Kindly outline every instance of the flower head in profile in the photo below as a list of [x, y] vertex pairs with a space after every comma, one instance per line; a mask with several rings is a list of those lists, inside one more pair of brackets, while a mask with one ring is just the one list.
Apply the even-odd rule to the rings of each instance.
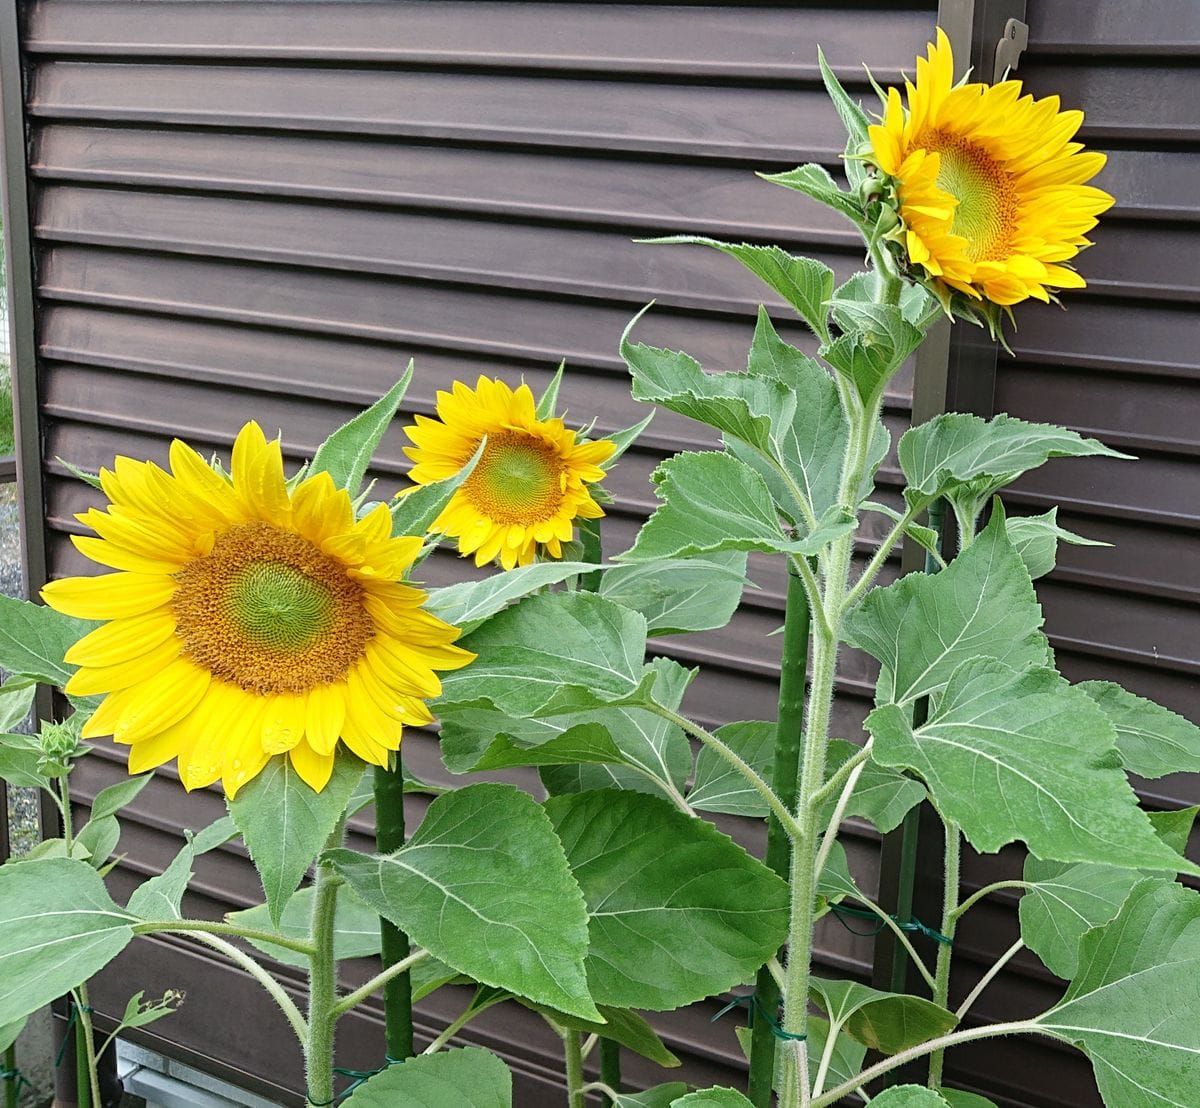
[[215, 471], [195, 451], [176, 439], [170, 450], [171, 473], [152, 463], [117, 457], [113, 470], [100, 473], [108, 510], [92, 509], [78, 516], [97, 536], [73, 538], [81, 553], [116, 573], [54, 580], [41, 593], [51, 608], [79, 618], [106, 621], [71, 647], [65, 660], [79, 667], [65, 688], [74, 695], [108, 694], [82, 731], [85, 739], [109, 735], [130, 747], [129, 768], [134, 774], [177, 758], [181, 780], [189, 790], [221, 780], [229, 797], [263, 769], [271, 755], [286, 754], [302, 779], [319, 792], [329, 781], [339, 740], [364, 761], [386, 766], [405, 726], [432, 721], [424, 701], [441, 691], [436, 671], [461, 668], [474, 656], [452, 644], [459, 631], [421, 609], [426, 594], [400, 581], [422, 546], [419, 538], [392, 538], [390, 513], [384, 504], [356, 520], [350, 496], [320, 472], [289, 488], [284, 478], [280, 443], [267, 440], [257, 424], [249, 422], [236, 437], [229, 479]]
[[430, 529], [456, 539], [461, 555], [472, 555], [479, 566], [498, 559], [505, 569], [532, 563], [539, 550], [559, 559], [563, 543], [572, 540], [574, 520], [599, 518], [604, 514], [588, 486], [604, 477], [603, 464], [617, 449], [612, 441], [578, 441], [576, 431], [568, 430], [560, 418], [539, 418], [531, 390], [523, 384], [513, 391], [505, 382], [480, 376], [474, 390], [460, 382], [437, 394], [437, 419], [421, 416], [405, 431], [414, 445], [404, 450], [415, 464], [408, 475], [417, 486], [455, 476], [472, 457], [485, 437], [487, 444], [475, 467]]
[[1021, 96], [1021, 82], [1009, 80], [990, 86], [978, 83], [953, 83], [953, 58], [948, 38], [940, 28], [926, 58], [918, 58], [915, 84], [906, 81], [907, 109], [897, 89], [889, 89], [881, 124], [869, 127], [870, 152], [865, 157], [890, 178], [902, 223], [898, 234], [911, 268], [948, 306], [952, 298], [972, 302], [993, 323], [999, 310], [1028, 299], [1051, 300], [1055, 290], [1082, 288], [1086, 282], [1066, 263], [1090, 243], [1086, 236], [1114, 198], [1087, 183], [1105, 164], [1105, 156], [1072, 141], [1084, 118], [1081, 111], [1061, 111], [1058, 97]]

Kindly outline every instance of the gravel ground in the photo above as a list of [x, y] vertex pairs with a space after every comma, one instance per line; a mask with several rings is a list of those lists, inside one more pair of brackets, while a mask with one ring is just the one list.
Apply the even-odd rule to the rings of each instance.
[[[18, 508], [15, 484], [0, 485], [0, 594], [21, 599], [23, 593]], [[18, 856], [27, 852], [37, 840], [37, 791], [30, 789], [9, 788], [8, 793], [8, 814], [13, 854]]]

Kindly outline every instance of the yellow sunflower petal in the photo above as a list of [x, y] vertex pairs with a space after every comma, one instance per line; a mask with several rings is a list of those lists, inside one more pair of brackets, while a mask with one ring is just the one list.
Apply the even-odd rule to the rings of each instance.
[[163, 668], [156, 674], [136, 687], [136, 698], [131, 697], [113, 731], [114, 738], [119, 742], [135, 742], [163, 731], [189, 714], [205, 694], [211, 681], [209, 672], [196, 666], [186, 659], [177, 659]]
[[344, 684], [336, 685], [318, 685], [309, 690], [306, 712], [305, 734], [308, 743], [316, 753], [324, 756], [333, 752], [341, 732], [345, 716], [345, 705], [346, 689]]
[[333, 753], [321, 754], [316, 751], [306, 742], [301, 742], [289, 751], [289, 758], [298, 775], [316, 792], [323, 790], [330, 780], [335, 759]]
[[176, 585], [172, 577], [128, 572], [118, 572], [97, 577], [62, 578], [51, 582], [41, 589], [41, 596], [50, 607], [64, 614], [83, 619], [105, 620], [124, 618], [140, 615], [162, 606], [174, 596]]
[[175, 618], [164, 608], [140, 616], [112, 621], [102, 625], [79, 640], [66, 651], [64, 660], [71, 665], [96, 667], [111, 666], [144, 655], [169, 637], [175, 630]]

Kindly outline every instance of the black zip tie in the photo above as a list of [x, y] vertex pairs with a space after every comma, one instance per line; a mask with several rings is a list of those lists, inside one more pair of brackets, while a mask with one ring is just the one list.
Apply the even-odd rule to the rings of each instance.
[[763, 1018], [770, 1028], [774, 1037], [783, 1041], [804, 1041], [807, 1037], [805, 1033], [796, 1034], [784, 1030], [778, 1021], [767, 1012], [756, 994], [747, 994], [734, 997], [711, 1018], [710, 1022], [715, 1022], [728, 1012], [737, 1007], [747, 1008], [747, 1026], [752, 1027], [756, 1012]]
[[[67, 1045], [70, 1041], [72, 1030], [77, 1027], [79, 1007], [72, 996], [69, 1001], [69, 1018], [63, 1035], [63, 1039], [55, 1059], [55, 1068], [60, 1067], [64, 1058]], [[89, 1014], [95, 1010], [89, 1006], [84, 1006], [82, 1010]]]
[[403, 1063], [406, 1059], [397, 1058], [387, 1055], [384, 1065], [374, 1070], [368, 1071], [337, 1067], [332, 1071], [337, 1075], [352, 1078], [352, 1082], [343, 1090], [335, 1094], [330, 1100], [322, 1101], [317, 1101], [310, 1096], [306, 1089], [306, 1097], [308, 1104], [315, 1108], [328, 1108], [351, 1094], [376, 1075], [383, 1072], [392, 1066]]
[[19, 1096], [22, 1085], [32, 1089], [32, 1084], [17, 1067], [11, 1069], [0, 1066], [0, 1082], [9, 1083], [14, 1083], [15, 1091], [19, 1098]]
[[[886, 925], [878, 913], [868, 909], [862, 909], [840, 904], [831, 904], [830, 909], [848, 931], [856, 935], [868, 937], [878, 936]], [[953, 940], [915, 918], [902, 921], [895, 915], [889, 915], [888, 919], [892, 920], [901, 931], [921, 934], [943, 945], [952, 945]], [[869, 931], [856, 930], [848, 925], [844, 917], [851, 917], [872, 920], [876, 922], [874, 929]]]

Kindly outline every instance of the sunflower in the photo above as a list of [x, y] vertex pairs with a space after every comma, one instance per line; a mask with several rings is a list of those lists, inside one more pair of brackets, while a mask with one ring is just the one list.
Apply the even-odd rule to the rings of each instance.
[[1055, 289], [1083, 288], [1086, 282], [1064, 263], [1091, 243], [1085, 236], [1114, 201], [1106, 192], [1086, 184], [1105, 164], [1105, 155], [1071, 141], [1083, 120], [1082, 111], [1060, 111], [1059, 97], [1022, 96], [1020, 81], [1004, 81], [991, 87], [977, 83], [953, 84], [951, 43], [940, 28], [926, 58], [917, 59], [916, 85], [906, 81], [907, 112], [897, 89], [888, 89], [882, 124], [868, 127], [871, 150], [866, 156], [893, 182], [908, 261], [923, 270], [932, 288], [946, 304], [956, 290], [969, 299], [1007, 307], [1031, 297], [1047, 302]]
[[473, 555], [478, 567], [499, 558], [504, 569], [532, 563], [540, 546], [554, 558], [562, 557], [561, 543], [572, 540], [574, 519], [597, 519], [604, 514], [586, 485], [605, 476], [600, 464], [613, 454], [616, 444], [606, 440], [577, 442], [577, 433], [567, 429], [560, 418], [539, 419], [532, 393], [524, 383], [514, 391], [505, 382], [480, 376], [474, 391], [460, 381], [437, 395], [437, 419], [417, 415], [416, 425], [405, 430], [414, 445], [404, 451], [415, 463], [408, 476], [418, 486], [453, 476], [471, 459], [484, 437], [488, 441], [478, 463], [429, 530], [456, 538], [461, 555]]
[[286, 754], [302, 780], [319, 792], [330, 778], [339, 739], [363, 761], [386, 766], [405, 726], [432, 721], [424, 700], [441, 691], [435, 671], [462, 668], [474, 655], [451, 644], [459, 631], [420, 609], [426, 594], [399, 581], [421, 548], [421, 538], [392, 538], [390, 512], [383, 504], [356, 521], [350, 497], [327, 473], [314, 474], [289, 490], [283, 474], [281, 447], [251, 421], [237, 435], [228, 480], [178, 439], [170, 447], [171, 471], [120, 456], [100, 477], [109, 505], [77, 516], [99, 537], [73, 537], [80, 552], [117, 573], [55, 580], [41, 591], [47, 604], [66, 615], [105, 622], [69, 648], [65, 660], [79, 667], [64, 688], [73, 695], [107, 694], [81, 733], [86, 739], [108, 735], [130, 747], [129, 772], [138, 773], [177, 758], [182, 783], [190, 790], [221, 780], [229, 798], [263, 769], [271, 755]]

